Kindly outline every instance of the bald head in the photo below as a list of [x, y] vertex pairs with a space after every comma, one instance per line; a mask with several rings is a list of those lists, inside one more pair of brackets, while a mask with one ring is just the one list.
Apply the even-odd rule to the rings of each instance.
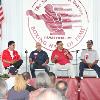
[[41, 51], [41, 47], [42, 47], [40, 42], [38, 42], [37, 41], [36, 46], [37, 51]]
[[41, 44], [40, 42], [36, 42], [36, 46], [38, 45], [42, 45]]
[[44, 90], [38, 95], [38, 96], [36, 100], [44, 100], [44, 96], [45, 98], [45, 100], [66, 100], [64, 99], [63, 98], [60, 92], [53, 88], [48, 88]]
[[60, 81], [58, 81], [56, 85], [56, 89], [60, 91], [63, 97], [64, 95], [65, 97], [66, 90], [67, 92], [67, 87], [68, 87], [66, 82], [62, 80]]

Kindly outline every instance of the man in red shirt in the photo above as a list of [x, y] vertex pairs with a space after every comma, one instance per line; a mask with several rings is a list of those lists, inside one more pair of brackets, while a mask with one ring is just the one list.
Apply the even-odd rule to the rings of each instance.
[[51, 61], [56, 64], [55, 65], [53, 68], [53, 70], [54, 74], [57, 70], [58, 69], [68, 69], [70, 73], [70, 76], [73, 78], [75, 78], [75, 70], [73, 66], [70, 62], [71, 59], [72, 61], [73, 57], [69, 51], [67, 49], [63, 48], [63, 44], [62, 41], [57, 41], [56, 46], [57, 44], [57, 49], [56, 49], [52, 52]]
[[[17, 71], [18, 68], [22, 65], [23, 61], [20, 56], [16, 50], [14, 50], [15, 48], [15, 42], [13, 41], [9, 41], [8, 44], [8, 48], [7, 49], [3, 51], [2, 55], [2, 59], [3, 65], [5, 69], [9, 69], [9, 72], [13, 74]], [[12, 66], [14, 67], [11, 67]]]

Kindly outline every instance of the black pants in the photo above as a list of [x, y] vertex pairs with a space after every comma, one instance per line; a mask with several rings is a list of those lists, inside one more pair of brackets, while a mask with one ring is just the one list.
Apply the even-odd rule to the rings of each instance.
[[48, 75], [49, 71], [49, 70], [48, 66], [43, 66], [39, 64], [35, 63], [30, 65], [30, 69], [32, 77], [33, 78], [37, 77], [36, 76], [35, 73], [35, 69], [45, 69], [45, 73], [46, 71]]
[[[89, 68], [87, 64], [82, 62], [80, 62], [79, 71], [80, 69], [79, 76], [80, 77], [82, 77], [83, 76], [84, 68]], [[96, 64], [92, 66], [92, 69], [94, 69], [98, 75], [99, 79], [100, 77], [100, 67]]]
[[[20, 66], [22, 65], [23, 61], [24, 60], [20, 60], [15, 63], [10, 66], [14, 65], [13, 66], [15, 67], [10, 67], [9, 72], [13, 74], [16, 74], [16, 70], [19, 69]], [[5, 69], [7, 69], [6, 67]]]
[[16, 69], [20, 69], [18, 68], [22, 65], [23, 61], [22, 59], [16, 62], [17, 63], [12, 64]]

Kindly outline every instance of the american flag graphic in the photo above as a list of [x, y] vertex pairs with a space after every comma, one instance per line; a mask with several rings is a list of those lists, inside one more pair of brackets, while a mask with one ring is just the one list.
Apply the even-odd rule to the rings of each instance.
[[0, 39], [2, 35], [2, 22], [4, 18], [3, 10], [2, 5], [2, 1], [0, 0]]
[[4, 18], [3, 10], [1, 0], [0, 1], [0, 24], [1, 24]]

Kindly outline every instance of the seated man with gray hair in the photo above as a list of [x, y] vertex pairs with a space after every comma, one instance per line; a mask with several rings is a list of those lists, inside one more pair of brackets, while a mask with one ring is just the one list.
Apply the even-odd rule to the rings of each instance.
[[51, 86], [51, 82], [50, 78], [47, 73], [41, 73], [43, 72], [39, 73], [36, 77], [36, 89], [38, 89], [34, 91], [29, 94], [29, 100], [36, 100], [36, 98], [41, 92], [42, 91], [46, 88], [49, 88]]

